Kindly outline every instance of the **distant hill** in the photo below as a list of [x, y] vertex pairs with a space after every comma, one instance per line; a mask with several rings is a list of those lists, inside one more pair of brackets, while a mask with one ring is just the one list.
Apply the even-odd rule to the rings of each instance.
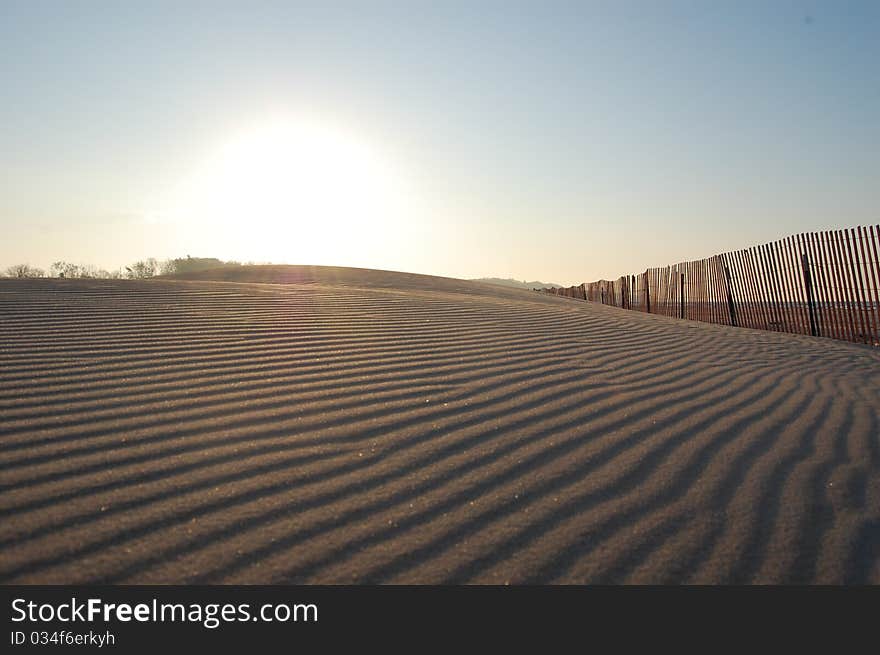
[[529, 282], [516, 280], [511, 278], [504, 279], [491, 277], [487, 278], [482, 278], [471, 280], [474, 281], [482, 282], [504, 286], [531, 290], [532, 289], [548, 288], [553, 287], [559, 288], [561, 285], [553, 283], [547, 283], [536, 281]]
[[202, 270], [194, 270], [160, 276], [159, 279], [274, 284], [328, 284], [345, 287], [438, 290], [473, 294], [480, 288], [466, 280], [410, 273], [346, 267], [336, 267], [305, 265], [274, 265], [228, 264], [223, 266]]

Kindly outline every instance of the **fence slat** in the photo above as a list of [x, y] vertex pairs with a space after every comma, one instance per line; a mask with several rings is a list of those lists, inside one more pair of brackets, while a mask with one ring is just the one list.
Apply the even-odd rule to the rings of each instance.
[[727, 263], [727, 259], [724, 254], [719, 254], [716, 258], [716, 267], [719, 283], [718, 287], [719, 291], [719, 316], [726, 317], [726, 324], [731, 325], [735, 325], [735, 306], [733, 303], [733, 296], [729, 274], [729, 268]]
[[790, 333], [794, 332], [793, 319], [787, 299], [784, 278], [784, 272], [778, 254], [777, 242], [771, 242], [768, 246], [773, 274], [775, 287], [782, 319], [782, 331]]
[[808, 308], [810, 324], [810, 334], [817, 336], [827, 335], [828, 331], [823, 322], [823, 312], [822, 308], [819, 275], [820, 266], [818, 256], [814, 245], [813, 234], [804, 234], [804, 250], [809, 269], [809, 275], [810, 289], [806, 290], [806, 275], [805, 279], [805, 296], [808, 292], [812, 296], [808, 298], [809, 304]]
[[747, 327], [751, 327], [751, 319], [746, 297], [743, 281], [741, 259], [741, 251], [735, 251], [728, 256], [729, 266], [731, 277], [731, 282], [734, 298], [735, 308], [737, 312], [739, 326]]
[[828, 286], [828, 295], [831, 312], [833, 319], [832, 323], [836, 339], [845, 340], [845, 323], [842, 308], [838, 302], [838, 295], [836, 285], [836, 279], [834, 273], [833, 263], [829, 240], [821, 232], [815, 236], [821, 248], [821, 257]]
[[708, 322], [708, 281], [707, 260], [703, 259], [698, 261], [698, 276], [699, 280], [698, 285], [699, 301], [701, 321]]
[[818, 336], [815, 309], [815, 300], [813, 292], [813, 288], [811, 275], [809, 255], [806, 250], [801, 254], [802, 268], [802, 272], [807, 299], [809, 316], [810, 332], [811, 336]]
[[831, 336], [833, 332], [831, 321], [831, 314], [825, 291], [825, 269], [822, 262], [821, 253], [814, 233], [808, 233], [807, 239], [808, 250], [812, 267], [813, 290], [817, 305], [818, 329], [820, 336]]
[[764, 330], [773, 330], [772, 306], [766, 293], [766, 287], [764, 283], [766, 274], [761, 266], [760, 255], [760, 250], [757, 246], [752, 249], [752, 256], [754, 271], [754, 280], [756, 287], [756, 299], [758, 306], [764, 308], [765, 322]]
[[[867, 231], [863, 234], [861, 225], [858, 228], [858, 243], [862, 258], [862, 269], [865, 281], [865, 293], [864, 310], [866, 314], [866, 320], [870, 326], [870, 338], [869, 343], [873, 344], [880, 335], [880, 328], [878, 328], [878, 321], [875, 310], [875, 306], [872, 306], [871, 299], [871, 289], [870, 266], [869, 259], [866, 252]], [[874, 288], [876, 291], [876, 282]]]
[[792, 264], [792, 249], [789, 239], [786, 238], [780, 241], [780, 255], [783, 267], [785, 272], [784, 276], [787, 284], [790, 307], [793, 323], [793, 332], [799, 334], [805, 333], [803, 308], [801, 298], [801, 294], [802, 288], [798, 277]]
[[797, 320], [788, 270], [785, 263], [783, 245], [781, 240], [773, 242], [774, 257], [776, 264], [782, 301], [786, 317], [786, 327], [788, 332], [793, 333], [798, 333], [799, 329], [797, 324]]
[[792, 237], [788, 237], [782, 241], [782, 246], [784, 258], [784, 264], [787, 270], [787, 277], [789, 286], [791, 290], [791, 298], [793, 314], [796, 325], [797, 333], [801, 334], [805, 334], [807, 330], [804, 311], [804, 307], [803, 286], [799, 277], [796, 273], [797, 271], [793, 257]]
[[705, 260], [706, 280], [706, 290], [707, 312], [708, 322], [713, 323], [720, 323], [720, 318], [717, 314], [717, 309], [715, 305], [715, 301], [717, 294], [716, 286], [717, 282], [714, 269], [715, 265], [715, 258], [713, 256]]
[[699, 261], [699, 268], [698, 272], [699, 276], [699, 290], [701, 310], [701, 320], [708, 323], [708, 281], [707, 260], [704, 259]]
[[832, 233], [835, 245], [835, 255], [842, 286], [842, 297], [845, 301], [844, 305], [846, 310], [849, 329], [849, 333], [848, 340], [855, 342], [858, 340], [858, 329], [856, 323], [855, 313], [853, 311], [853, 304], [851, 282], [849, 278], [848, 269], [849, 269], [842, 237], [839, 231], [833, 231]]
[[[873, 262], [868, 262], [873, 282], [874, 311], [877, 316], [877, 328], [875, 334], [875, 341], [874, 345], [880, 345], [880, 285], [878, 285], [878, 279], [880, 279], [880, 259], [878, 259], [877, 240], [880, 236], [880, 227], [878, 227], [878, 233], [876, 237], [874, 231], [874, 226], [870, 226], [870, 238], [868, 252], [869, 252], [868, 259], [870, 260], [870, 254], [873, 250]], [[865, 232], [867, 238], [868, 230], [866, 227]]]
[[759, 286], [757, 280], [758, 271], [755, 260], [755, 254], [752, 248], [748, 248], [745, 253], [749, 276], [749, 281], [751, 288], [752, 301], [756, 316], [755, 328], [768, 330], [770, 329], [766, 303], [761, 300], [759, 293]]
[[718, 283], [716, 267], [716, 258], [714, 255], [706, 260], [706, 266], [708, 283], [707, 290], [709, 322], [714, 323], [724, 323], [720, 314], [719, 316], [717, 303], [718, 295]]
[[829, 256], [834, 276], [836, 288], [836, 301], [840, 311], [843, 329], [844, 340], [850, 341], [853, 340], [854, 332], [852, 320], [847, 299], [845, 279], [842, 272], [843, 268], [841, 263], [839, 246], [834, 231], [827, 231], [826, 235], [829, 251]]
[[849, 236], [844, 229], [844, 235], [848, 236], [846, 244], [850, 260], [850, 266], [853, 279], [854, 293], [857, 303], [855, 310], [858, 316], [861, 331], [860, 336], [860, 341], [866, 343], [870, 343], [871, 339], [871, 331], [865, 310], [867, 306], [865, 302], [865, 285], [862, 278], [861, 269], [858, 259], [858, 248], [855, 239], [855, 229], [850, 229]]
[[753, 304], [747, 265], [746, 250], [739, 250], [736, 254], [739, 285], [743, 306], [746, 311], [744, 312], [748, 318], [747, 327], [756, 328], [758, 324], [757, 311]]
[[775, 307], [775, 311], [778, 331], [787, 331], [786, 319], [785, 315], [779, 287], [778, 272], [774, 260], [772, 247], [772, 243], [767, 243], [763, 248], [765, 252], [768, 271], [769, 286]]

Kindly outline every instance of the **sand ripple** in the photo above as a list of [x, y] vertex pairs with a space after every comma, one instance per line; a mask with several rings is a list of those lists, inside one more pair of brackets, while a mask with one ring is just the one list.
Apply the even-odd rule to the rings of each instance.
[[200, 281], [2, 280], [0, 291], [0, 581], [32, 583], [286, 583], [646, 583], [880, 583], [880, 350], [846, 343], [678, 320], [488, 285], [431, 277], [345, 269], [274, 267], [225, 275], [250, 282], [285, 281], [283, 285]]

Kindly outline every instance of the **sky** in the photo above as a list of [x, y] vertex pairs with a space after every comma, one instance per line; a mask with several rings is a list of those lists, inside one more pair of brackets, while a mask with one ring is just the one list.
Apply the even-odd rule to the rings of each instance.
[[203, 256], [242, 261], [357, 266], [469, 278], [491, 276], [572, 284], [626, 274], [753, 245], [803, 231], [878, 223], [880, 211], [880, 2], [552, 2], [185, 2], [0, 1], [0, 267], [25, 262], [46, 268], [57, 259], [112, 269], [146, 257]]

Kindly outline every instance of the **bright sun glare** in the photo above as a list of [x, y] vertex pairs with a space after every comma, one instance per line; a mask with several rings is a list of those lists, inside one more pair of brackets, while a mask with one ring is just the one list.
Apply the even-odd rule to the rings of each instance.
[[264, 123], [235, 135], [210, 155], [187, 184], [183, 201], [177, 204], [184, 221], [197, 228], [198, 236], [190, 235], [190, 239], [199, 240], [238, 258], [265, 261], [342, 264], [363, 262], [365, 253], [393, 240], [404, 219], [406, 188], [400, 174], [372, 147], [334, 127], [312, 121], [286, 120]]

